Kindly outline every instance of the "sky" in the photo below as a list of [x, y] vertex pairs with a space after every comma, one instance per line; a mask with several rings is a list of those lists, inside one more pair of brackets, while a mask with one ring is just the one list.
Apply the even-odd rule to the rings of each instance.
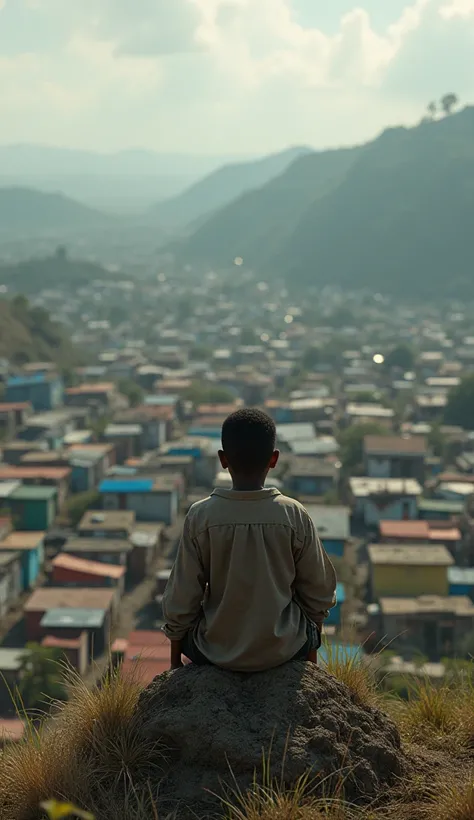
[[200, 154], [261, 154], [280, 150], [290, 145], [311, 145], [318, 148], [362, 142], [390, 125], [419, 122], [429, 102], [452, 90], [466, 103], [474, 102], [474, 0], [189, 0], [0, 0], [0, 140], [3, 144], [26, 142], [108, 151], [134, 147]]

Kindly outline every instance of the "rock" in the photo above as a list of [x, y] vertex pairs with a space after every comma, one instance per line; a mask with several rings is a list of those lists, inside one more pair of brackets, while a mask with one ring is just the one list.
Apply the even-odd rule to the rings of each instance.
[[374, 708], [360, 705], [346, 686], [313, 664], [293, 662], [271, 671], [255, 674], [232, 673], [212, 667], [189, 666], [160, 676], [143, 692], [138, 707], [143, 741], [159, 743], [165, 755], [163, 776], [155, 788], [160, 815], [173, 811], [180, 820], [191, 817], [206, 818], [224, 815], [223, 802], [217, 795], [229, 795], [237, 790], [244, 792], [251, 786], [256, 772], [258, 783], [262, 784], [262, 759], [267, 758], [271, 778], [290, 788], [310, 770], [314, 785], [319, 783], [321, 793], [328, 794], [339, 785], [348, 801], [363, 803], [372, 801], [377, 793], [403, 775], [407, 768], [397, 728], [386, 716]]

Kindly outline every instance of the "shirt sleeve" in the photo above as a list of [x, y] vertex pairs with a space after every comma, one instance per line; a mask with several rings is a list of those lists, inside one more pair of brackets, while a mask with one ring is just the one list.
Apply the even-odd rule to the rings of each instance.
[[313, 522], [308, 515], [304, 522], [304, 530], [302, 542], [297, 545], [295, 552], [295, 565], [296, 569], [295, 586], [295, 598], [307, 617], [316, 624], [321, 625], [323, 620], [329, 615], [329, 609], [336, 605], [336, 586], [337, 582], [335, 570], [316, 532]]
[[207, 574], [204, 567], [197, 543], [191, 536], [190, 532], [189, 519], [186, 518], [175, 561], [163, 598], [162, 606], [165, 623], [164, 632], [170, 640], [181, 640], [194, 625], [199, 616], [207, 582]]

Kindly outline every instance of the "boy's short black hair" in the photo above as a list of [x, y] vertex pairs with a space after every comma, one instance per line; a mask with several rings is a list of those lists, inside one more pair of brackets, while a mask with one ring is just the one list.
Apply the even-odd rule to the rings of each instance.
[[245, 474], [263, 470], [268, 466], [276, 444], [276, 429], [274, 421], [265, 413], [257, 409], [243, 408], [231, 414], [224, 422], [222, 429], [222, 448], [228, 460], [230, 467]]

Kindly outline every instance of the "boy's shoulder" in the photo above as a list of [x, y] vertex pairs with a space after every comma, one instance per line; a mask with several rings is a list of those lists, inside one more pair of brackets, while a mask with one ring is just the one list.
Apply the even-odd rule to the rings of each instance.
[[[306, 528], [310, 518], [309, 514], [305, 507], [295, 499], [281, 493], [277, 493], [266, 500], [265, 505], [270, 504], [273, 509], [272, 519], [275, 518], [275, 523], [288, 524], [296, 529]], [[187, 517], [190, 528], [196, 530], [204, 529], [211, 524], [219, 522], [223, 524], [222, 515], [222, 502], [218, 495], [212, 494], [190, 506]]]

